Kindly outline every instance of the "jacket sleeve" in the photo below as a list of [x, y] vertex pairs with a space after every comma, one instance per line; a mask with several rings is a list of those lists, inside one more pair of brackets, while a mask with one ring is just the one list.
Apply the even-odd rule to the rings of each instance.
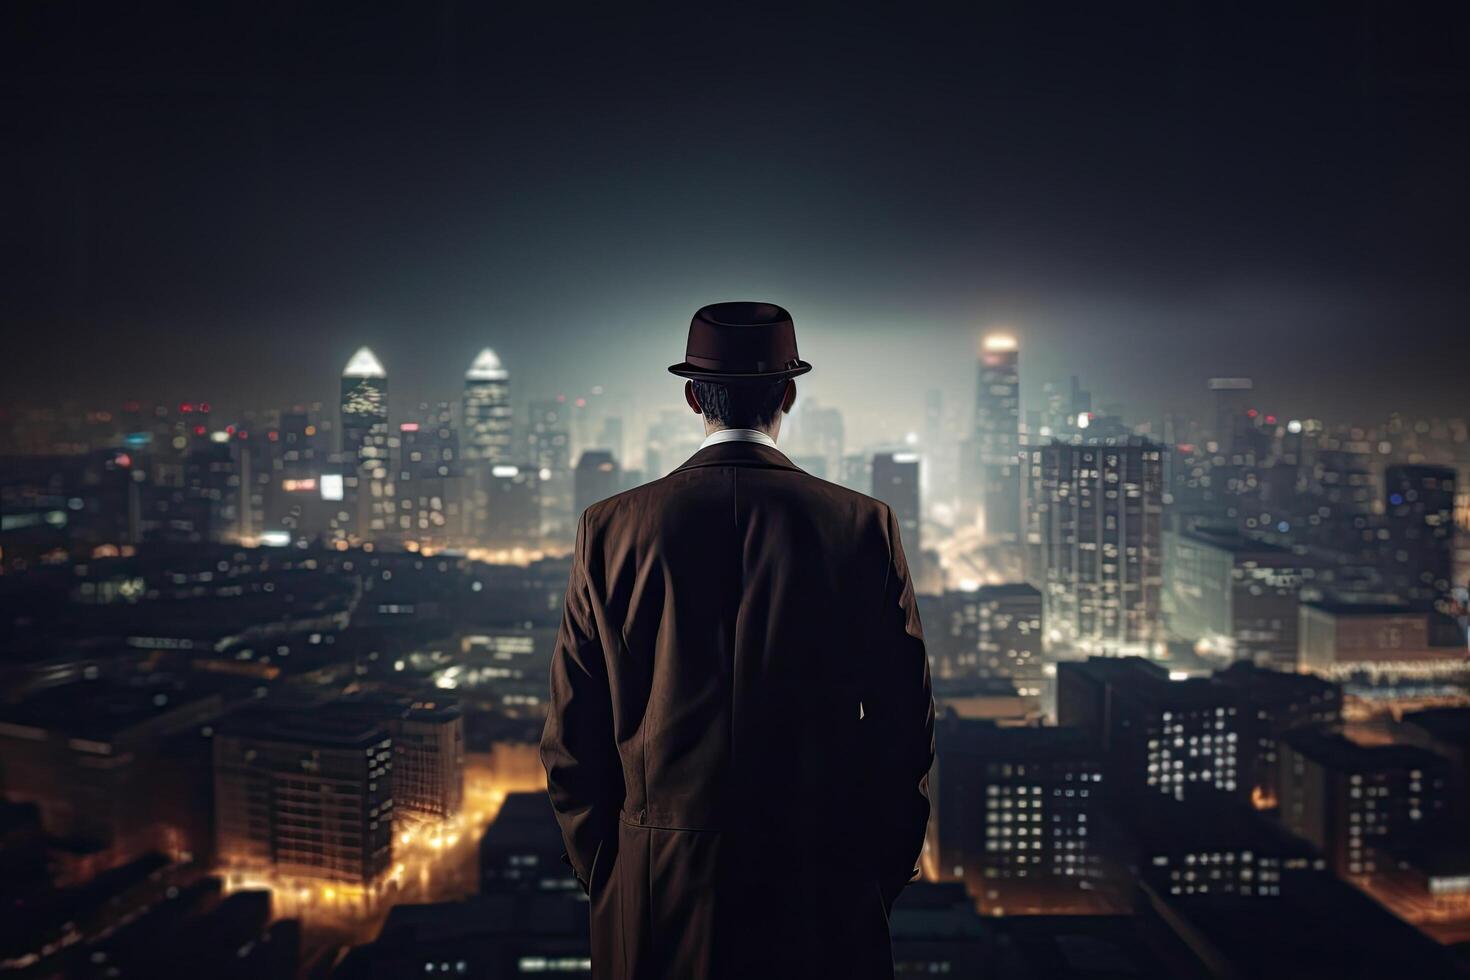
[[875, 838], [873, 846], [880, 889], [889, 908], [904, 886], [919, 876], [918, 861], [925, 837], [930, 810], [929, 773], [935, 754], [934, 728], [935, 714], [928, 661], [914, 589], [892, 509], [884, 506], [889, 551], [883, 598], [879, 607], [864, 690], [862, 726], [872, 772], [870, 806]]
[[547, 775], [549, 794], [567, 849], [562, 858], [570, 865], [585, 891], [589, 888], [593, 861], [613, 822], [621, 799], [621, 769], [615, 741], [609, 684], [587, 584], [586, 545], [586, 513], [578, 523], [572, 567], [565, 598], [562, 620], [552, 656], [549, 707], [539, 753]]

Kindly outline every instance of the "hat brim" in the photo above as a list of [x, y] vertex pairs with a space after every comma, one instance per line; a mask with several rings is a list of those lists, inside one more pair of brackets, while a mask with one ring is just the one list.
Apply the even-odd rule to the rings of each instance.
[[770, 372], [746, 373], [712, 371], [694, 366], [685, 361], [668, 367], [670, 373], [689, 379], [716, 381], [773, 381], [795, 377], [809, 372], [813, 368], [810, 363], [798, 360], [796, 366]]

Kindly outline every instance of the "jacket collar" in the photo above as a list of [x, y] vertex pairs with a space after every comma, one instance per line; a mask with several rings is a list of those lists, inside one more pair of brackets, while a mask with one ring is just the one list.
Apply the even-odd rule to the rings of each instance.
[[749, 466], [784, 469], [800, 472], [804, 472], [777, 449], [753, 442], [739, 441], [727, 441], [709, 445], [697, 451], [687, 460], [673, 471], [677, 472], [707, 466]]

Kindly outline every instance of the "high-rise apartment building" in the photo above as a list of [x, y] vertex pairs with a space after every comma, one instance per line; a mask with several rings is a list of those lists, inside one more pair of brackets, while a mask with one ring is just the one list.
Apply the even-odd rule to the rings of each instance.
[[590, 505], [614, 495], [622, 490], [622, 474], [616, 458], [610, 452], [603, 450], [590, 450], [583, 453], [578, 461], [575, 473], [575, 511], [579, 516]]
[[218, 857], [227, 875], [269, 875], [278, 880], [347, 884], [372, 892], [382, 884], [391, 866], [394, 811], [393, 763], [394, 743], [386, 722], [350, 706], [339, 710], [328, 704], [305, 711], [256, 710], [232, 719], [215, 736], [215, 801]]
[[340, 413], [341, 457], [343, 486], [342, 509], [347, 519], [336, 522], [338, 536], [355, 535], [360, 538], [369, 538], [388, 529], [394, 516], [389, 467], [388, 380], [382, 364], [368, 347], [357, 350], [344, 368], [341, 381]]
[[1084, 651], [1117, 655], [1152, 653], [1158, 637], [1162, 579], [1162, 447], [1150, 442], [1132, 438], [1118, 442], [1071, 445], [1056, 442], [1031, 450], [1032, 476], [1037, 482], [1031, 505], [1039, 527], [1040, 561], [1048, 634], [1051, 641]]
[[471, 463], [490, 463], [509, 462], [514, 456], [514, 426], [509, 373], [493, 349], [486, 347], [478, 354], [466, 373], [463, 397], [464, 458]]
[[1022, 461], [1020, 457], [1019, 348], [1015, 337], [992, 333], [983, 339], [979, 356], [974, 419], [962, 476], [962, 498], [978, 506], [987, 534], [1001, 543], [1016, 544], [1020, 539]]
[[1280, 815], [1284, 824], [1294, 833], [1315, 845], [1325, 856], [1333, 870], [1341, 876], [1369, 875], [1394, 870], [1396, 854], [1434, 834], [1448, 811], [1449, 787], [1448, 763], [1441, 757], [1416, 745], [1359, 745], [1340, 735], [1305, 730], [1286, 737], [1282, 752]]
[[930, 779], [934, 803], [929, 842], [941, 880], [963, 880], [983, 914], [1063, 913], [1074, 909], [1098, 883], [1103, 873], [1097, 852], [1102, 803], [1103, 760], [1098, 744], [1078, 728], [1001, 728], [991, 722], [950, 717], [937, 725], [938, 760]]
[[899, 526], [902, 544], [911, 565], [917, 568], [922, 553], [920, 531], [922, 513], [920, 494], [920, 459], [916, 453], [876, 453], [872, 458], [872, 496], [888, 504], [893, 510]]
[[459, 539], [464, 529], [465, 476], [457, 432], [449, 403], [442, 402], [434, 406], [423, 404], [419, 406], [419, 421], [400, 423], [392, 502], [395, 508], [391, 529], [400, 539], [441, 545]]
[[1454, 523], [1456, 472], [1450, 467], [1422, 465], [1394, 465], [1385, 470], [1385, 504], [1384, 527], [1388, 537], [1380, 542], [1380, 567], [1389, 591], [1417, 608], [1431, 608], [1450, 591], [1454, 557], [1456, 527]]

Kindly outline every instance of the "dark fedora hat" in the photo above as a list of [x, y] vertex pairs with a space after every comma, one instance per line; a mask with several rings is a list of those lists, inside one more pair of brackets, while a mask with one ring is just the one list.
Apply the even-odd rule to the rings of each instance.
[[774, 304], [754, 302], [725, 302], [705, 306], [694, 314], [689, 329], [685, 361], [671, 366], [670, 372], [681, 377], [714, 381], [769, 380], [773, 381], [806, 373], [812, 366], [798, 357], [793, 320], [786, 310]]

